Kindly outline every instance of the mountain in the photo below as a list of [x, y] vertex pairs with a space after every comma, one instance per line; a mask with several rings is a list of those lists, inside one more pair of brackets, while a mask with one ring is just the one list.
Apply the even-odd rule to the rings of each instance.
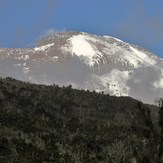
[[0, 162], [3, 163], [73, 163], [110, 163], [114, 162], [119, 163], [161, 163], [162, 161], [163, 148], [161, 130], [161, 125], [159, 108], [151, 105], [146, 105], [129, 97], [117, 97], [82, 90], [72, 89], [71, 86], [61, 88], [56, 85], [50, 86], [30, 84], [28, 83], [18, 81], [10, 78], [0, 79]]
[[135, 45], [130, 44], [116, 38], [108, 36], [99, 36], [82, 32], [64, 32], [49, 36], [48, 36], [40, 40], [35, 48], [23, 49], [8, 49], [4, 48], [0, 49], [0, 76], [5, 77], [9, 76], [17, 79], [34, 83], [51, 85], [53, 83], [61, 85], [71, 85], [75, 88], [107, 93], [117, 96], [130, 96], [147, 103], [153, 103], [155, 98], [163, 96], [163, 60], [145, 49]]

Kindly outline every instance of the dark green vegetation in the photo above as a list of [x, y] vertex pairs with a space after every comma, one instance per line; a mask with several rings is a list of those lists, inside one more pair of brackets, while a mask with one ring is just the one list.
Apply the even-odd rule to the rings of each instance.
[[85, 163], [137, 163], [149, 163], [158, 162], [161, 160], [163, 144], [163, 138], [160, 136], [163, 131], [161, 129], [162, 121], [159, 121], [159, 114], [163, 114], [157, 107], [146, 105], [129, 97], [114, 97], [93, 92], [72, 89], [71, 86], [60, 88], [57, 86], [52, 86], [36, 85], [22, 82], [9, 78], [4, 79], [0, 79], [0, 163]]

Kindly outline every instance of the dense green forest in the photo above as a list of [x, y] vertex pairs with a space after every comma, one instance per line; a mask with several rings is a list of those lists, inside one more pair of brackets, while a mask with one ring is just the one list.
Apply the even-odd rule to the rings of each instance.
[[162, 133], [163, 133], [161, 126], [163, 123], [160, 119], [161, 111], [158, 107], [150, 105], [146, 105], [129, 97], [116, 97], [82, 90], [72, 89], [71, 86], [61, 88], [56, 85], [48, 86], [31, 84], [19, 81], [9, 78], [0, 79], [0, 163], [148, 163], [161, 162], [163, 143]]

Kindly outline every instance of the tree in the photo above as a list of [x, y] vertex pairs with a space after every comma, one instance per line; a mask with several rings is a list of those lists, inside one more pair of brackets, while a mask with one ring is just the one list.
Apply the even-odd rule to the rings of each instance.
[[159, 123], [161, 130], [160, 141], [159, 152], [158, 156], [159, 158], [159, 162], [163, 162], [163, 98], [161, 98], [158, 100], [158, 104], [160, 108], [159, 113]]
[[163, 107], [163, 98], [156, 98], [154, 101], [155, 105], [161, 108], [162, 105]]

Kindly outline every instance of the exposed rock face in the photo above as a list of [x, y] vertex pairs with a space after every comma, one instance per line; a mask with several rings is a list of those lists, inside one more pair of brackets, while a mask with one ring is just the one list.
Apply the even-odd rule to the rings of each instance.
[[111, 95], [122, 96], [130, 96], [148, 103], [153, 103], [154, 99], [157, 97], [163, 96], [163, 60], [151, 53], [137, 46], [129, 44], [118, 39], [108, 36], [99, 36], [81, 32], [63, 32], [45, 38], [40, 41], [34, 49], [0, 49], [0, 76], [4, 77], [9, 76], [22, 80], [42, 84], [48, 84], [71, 85], [76, 88], [102, 91]]

